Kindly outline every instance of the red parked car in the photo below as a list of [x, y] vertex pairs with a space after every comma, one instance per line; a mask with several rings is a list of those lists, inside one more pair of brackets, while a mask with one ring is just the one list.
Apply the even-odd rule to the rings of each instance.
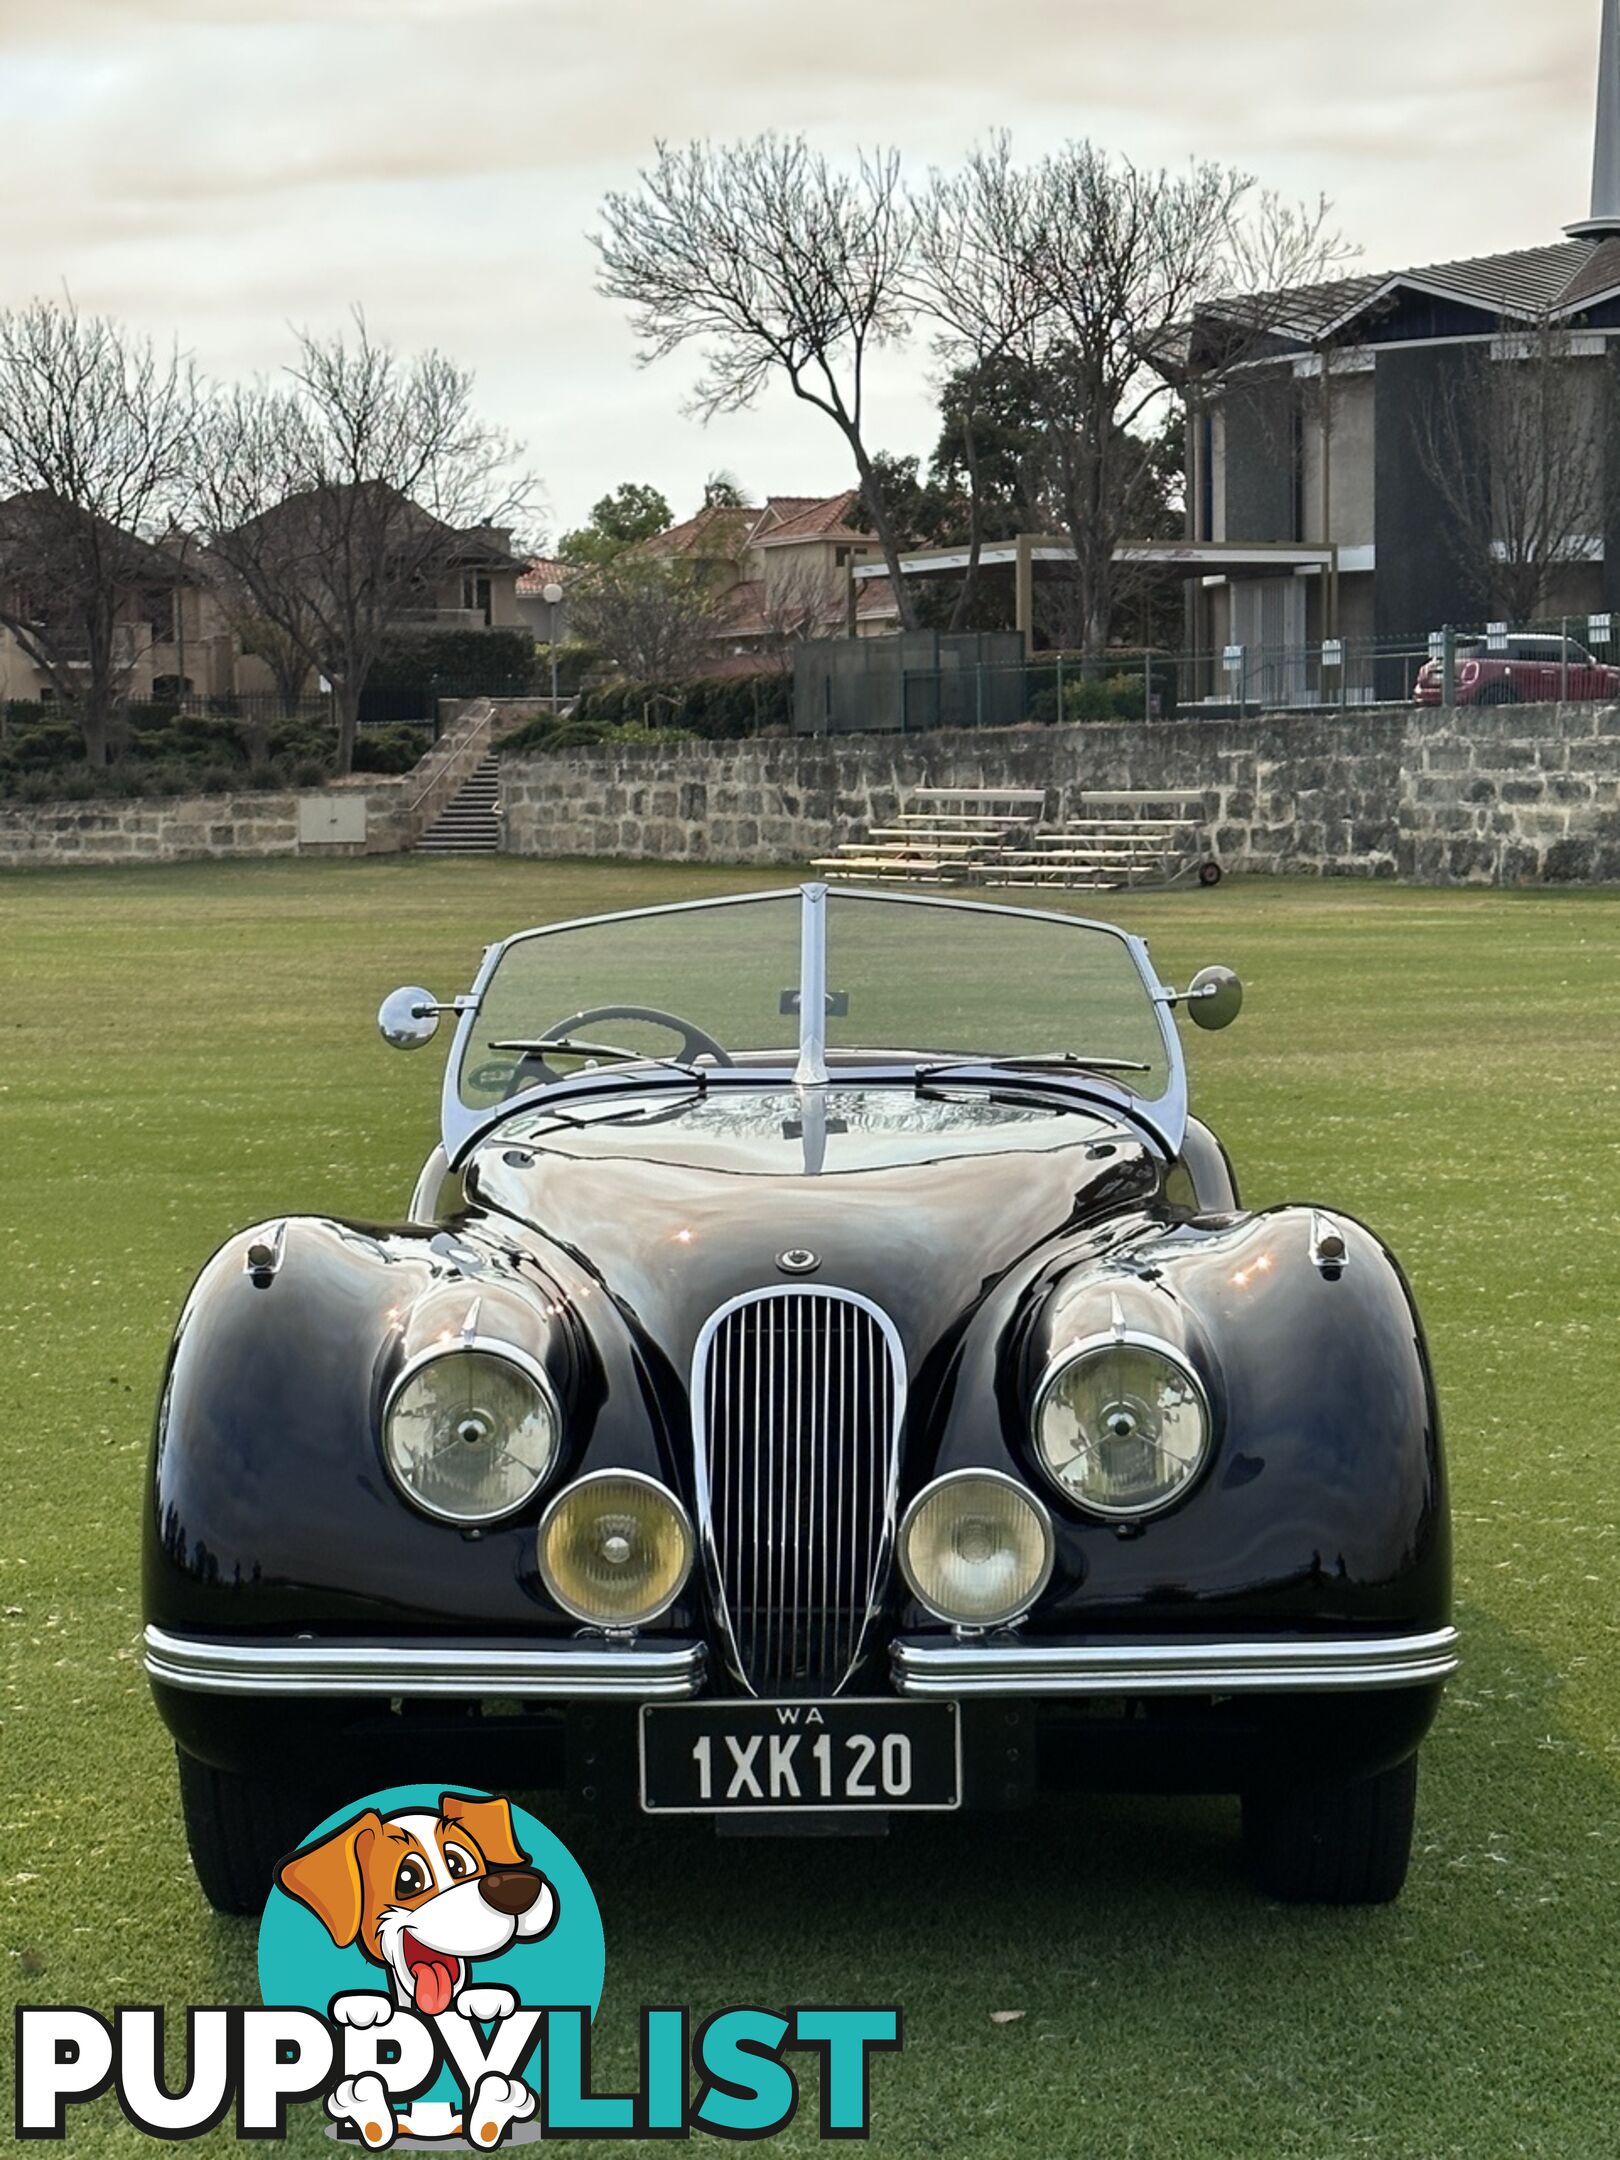
[[[1461, 705], [1501, 705], [1556, 702], [1560, 700], [1599, 701], [1620, 698], [1620, 668], [1601, 663], [1580, 643], [1557, 635], [1512, 635], [1497, 649], [1478, 639], [1459, 641], [1456, 651], [1456, 704]], [[1439, 706], [1443, 701], [1443, 671], [1441, 661], [1431, 659], [1416, 677], [1415, 702], [1421, 706]]]

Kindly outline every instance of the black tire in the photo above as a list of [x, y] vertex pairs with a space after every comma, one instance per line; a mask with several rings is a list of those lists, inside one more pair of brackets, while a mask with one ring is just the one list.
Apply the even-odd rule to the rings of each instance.
[[1522, 703], [1518, 693], [1510, 682], [1499, 680], [1488, 685], [1478, 701], [1482, 706], [1513, 706]]
[[1220, 864], [1212, 860], [1206, 860], [1200, 867], [1198, 873], [1198, 882], [1203, 887], [1212, 888], [1220, 884], [1224, 874]]
[[1295, 1792], [1246, 1794], [1242, 1803], [1245, 1855], [1256, 1887], [1282, 1902], [1354, 1905], [1387, 1903], [1398, 1897], [1407, 1876], [1412, 1844], [1417, 1783], [1416, 1755], [1393, 1768], [1348, 1785]]
[[180, 1795], [187, 1841], [194, 1872], [207, 1901], [221, 1913], [236, 1915], [260, 1914], [271, 1889], [274, 1866], [296, 1848], [333, 1804], [308, 1787], [243, 1776], [206, 1765], [177, 1748]]

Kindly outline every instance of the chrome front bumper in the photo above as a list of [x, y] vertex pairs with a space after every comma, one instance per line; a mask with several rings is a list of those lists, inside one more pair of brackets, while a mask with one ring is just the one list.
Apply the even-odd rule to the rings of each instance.
[[[150, 1625], [144, 1630], [143, 1665], [153, 1680], [182, 1691], [240, 1697], [499, 1697], [556, 1700], [684, 1701], [706, 1691], [710, 1658], [705, 1643], [688, 1640], [444, 1641], [348, 1642], [180, 1636]], [[1038, 1641], [921, 1636], [899, 1638], [891, 1645], [891, 1673], [897, 1695], [924, 1698], [1215, 1695], [1365, 1691], [1427, 1685], [1444, 1680], [1458, 1668], [1458, 1632], [1450, 1627], [1417, 1635], [1260, 1641], [1191, 1639]]]
[[606, 1640], [337, 1642], [300, 1638], [275, 1640], [183, 1637], [150, 1625], [144, 1630], [143, 1663], [152, 1680], [188, 1692], [247, 1697], [492, 1697], [653, 1702], [685, 1700], [702, 1692], [708, 1674], [707, 1646], [693, 1641], [615, 1643]]
[[896, 1640], [891, 1649], [892, 1677], [897, 1694], [913, 1697], [1058, 1697], [1342, 1692], [1401, 1688], [1443, 1682], [1458, 1665], [1458, 1634], [1453, 1627], [1388, 1637], [1324, 1638], [1269, 1641], [1170, 1639], [1141, 1642], [910, 1637]]

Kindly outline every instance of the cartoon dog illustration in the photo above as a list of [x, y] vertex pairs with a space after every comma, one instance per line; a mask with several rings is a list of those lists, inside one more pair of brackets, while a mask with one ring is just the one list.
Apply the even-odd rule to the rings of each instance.
[[[275, 1873], [279, 1886], [315, 1914], [339, 1948], [354, 1946], [389, 1975], [390, 1991], [339, 1996], [331, 2006], [336, 2021], [356, 2027], [380, 2025], [400, 2006], [429, 2019], [454, 2014], [486, 2024], [513, 2014], [519, 1999], [509, 1988], [472, 1984], [471, 1962], [545, 1936], [557, 1921], [556, 1893], [517, 1844], [509, 1802], [444, 1793], [437, 1813], [416, 1809], [382, 1816], [372, 1808], [282, 1862]], [[463, 2124], [442, 2104], [418, 2103], [414, 2112], [396, 2117], [380, 2077], [365, 2076], [342, 2083], [327, 2103], [334, 2117], [353, 2121], [367, 2146], [384, 2150], [401, 2133], [459, 2136]], [[495, 2146], [513, 2122], [533, 2115], [536, 2097], [522, 2081], [491, 2074], [480, 2079], [469, 2106], [466, 2135], [477, 2148]]]

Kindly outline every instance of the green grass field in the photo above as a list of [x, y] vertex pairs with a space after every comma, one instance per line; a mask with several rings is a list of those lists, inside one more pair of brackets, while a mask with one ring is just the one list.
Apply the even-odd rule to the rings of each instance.
[[[556, 1814], [596, 1884], [610, 1951], [595, 2070], [602, 2090], [630, 2071], [641, 2003], [899, 2002], [906, 2049], [876, 2066], [874, 2154], [1131, 2160], [1610, 2159], [1620, 2146], [1620, 1533], [1615, 1344], [1620, 1285], [1620, 894], [1473, 894], [1230, 883], [1217, 891], [1121, 899], [1169, 980], [1217, 958], [1240, 968], [1251, 996], [1237, 1029], [1189, 1041], [1195, 1104], [1227, 1138], [1252, 1201], [1325, 1198], [1380, 1226], [1409, 1265], [1429, 1324], [1449, 1423], [1466, 1664], [1426, 1753], [1414, 1877], [1397, 1908], [1351, 1915], [1277, 1909], [1254, 1899], [1235, 1866], [1236, 1808], [1220, 1803], [1062, 1802], [1024, 1818], [907, 1828], [884, 1843], [717, 1843], [701, 1826], [601, 1831]], [[0, 878], [0, 1462], [0, 1993], [85, 2005], [254, 2001], [253, 1927], [212, 1917], [189, 1878], [168, 1752], [137, 1666], [139, 1512], [152, 1395], [174, 1313], [196, 1268], [227, 1230], [270, 1212], [399, 1213], [434, 1132], [440, 1056], [391, 1057], [372, 1031], [379, 996], [403, 980], [464, 989], [484, 940], [521, 922], [773, 881], [747, 874], [413, 861]], [[77, 2126], [68, 2150], [121, 2157], [150, 2149], [103, 2102]], [[781, 2143], [798, 2154], [816, 2146], [813, 2107]], [[307, 2113], [290, 2149], [331, 2150]]]

